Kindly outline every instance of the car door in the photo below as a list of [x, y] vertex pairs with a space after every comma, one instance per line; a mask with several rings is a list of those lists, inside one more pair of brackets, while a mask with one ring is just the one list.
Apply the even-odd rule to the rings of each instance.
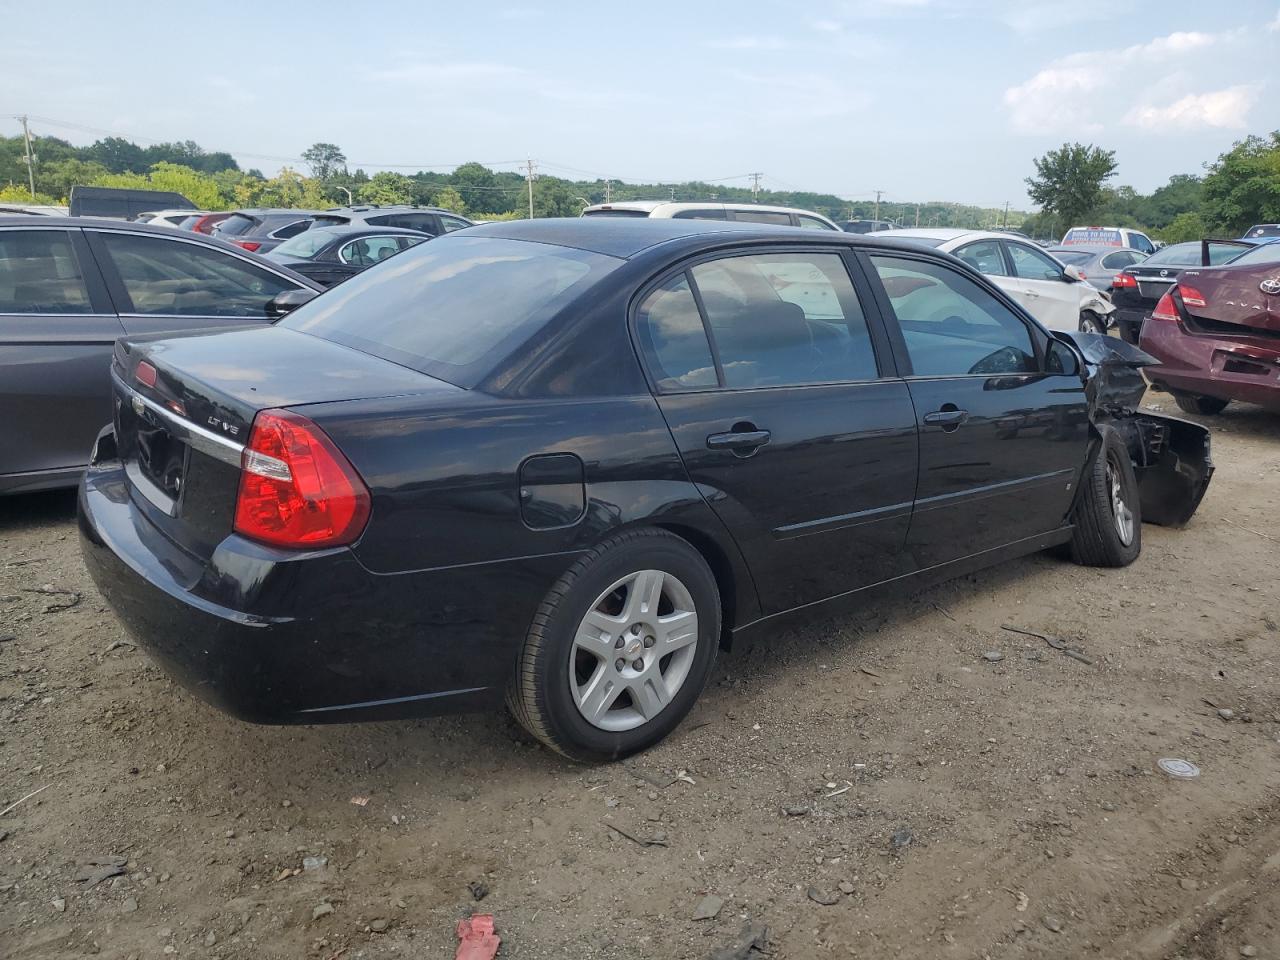
[[103, 229], [85, 230], [126, 332], [132, 335], [214, 328], [272, 321], [267, 305], [282, 292], [304, 288], [302, 284], [252, 261], [198, 241]]
[[80, 229], [40, 227], [0, 229], [0, 475], [10, 476], [0, 486], [15, 488], [14, 474], [37, 474], [23, 481], [38, 486], [41, 472], [83, 467], [97, 432], [111, 420], [109, 368], [113, 343], [124, 331], [112, 308]]
[[1010, 272], [1019, 285], [1010, 291], [1016, 299], [1043, 324], [1051, 329], [1075, 331], [1080, 329], [1081, 298], [1080, 285], [1066, 277], [1060, 264], [1047, 255], [1029, 245], [1013, 241], [1001, 241], [1008, 252]]
[[911, 513], [917, 462], [915, 415], [906, 385], [896, 374], [883, 329], [864, 312], [865, 279], [853, 280], [841, 252], [784, 250], [716, 256], [669, 275], [639, 299], [634, 329], [660, 405], [690, 476], [736, 540], [749, 563], [765, 615], [822, 600], [903, 573], [901, 552]]
[[1061, 528], [1072, 501], [1089, 440], [1089, 418], [1083, 382], [1079, 374], [1047, 372], [1044, 360], [1048, 338], [981, 283], [940, 261], [903, 253], [867, 255], [869, 271], [879, 282], [878, 290], [899, 369], [904, 372], [918, 419], [920, 461], [919, 480], [906, 548], [916, 566], [926, 568], [980, 554]]

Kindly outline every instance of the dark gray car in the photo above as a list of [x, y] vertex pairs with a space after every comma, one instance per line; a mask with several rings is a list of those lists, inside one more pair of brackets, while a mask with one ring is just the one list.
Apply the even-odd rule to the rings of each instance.
[[1147, 254], [1135, 249], [1101, 245], [1074, 244], [1065, 246], [1057, 245], [1048, 247], [1046, 251], [1064, 264], [1076, 266], [1086, 281], [1098, 290], [1110, 292], [1113, 278], [1119, 271], [1142, 262], [1147, 258]]
[[235, 211], [214, 226], [212, 235], [255, 253], [264, 254], [286, 240], [308, 229], [321, 211], [289, 208], [244, 208]]
[[97, 432], [112, 420], [109, 373], [113, 344], [119, 336], [267, 323], [322, 289], [312, 281], [230, 245], [195, 234], [113, 220], [1, 216], [0, 221], [0, 437], [0, 494], [75, 485], [86, 463]]

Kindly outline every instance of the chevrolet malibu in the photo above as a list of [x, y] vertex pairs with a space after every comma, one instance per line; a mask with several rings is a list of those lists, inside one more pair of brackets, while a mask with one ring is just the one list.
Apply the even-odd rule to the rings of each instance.
[[1142, 521], [1185, 524], [1209, 484], [1208, 431], [1197, 425], [1136, 409], [1148, 356], [1111, 337], [1046, 331], [998, 287], [956, 258], [918, 245], [839, 233], [681, 220], [588, 218], [490, 224], [420, 245], [330, 291], [269, 328], [122, 340], [114, 354], [114, 422], [99, 435], [79, 497], [83, 553], [94, 578], [118, 616], [170, 673], [205, 699], [249, 721], [296, 723], [399, 717], [507, 706], [535, 737], [574, 759], [615, 759], [654, 744], [681, 722], [704, 687], [720, 649], [803, 616], [857, 608], [878, 592], [901, 591], [1054, 546], [1085, 565], [1123, 566], [1139, 555]]

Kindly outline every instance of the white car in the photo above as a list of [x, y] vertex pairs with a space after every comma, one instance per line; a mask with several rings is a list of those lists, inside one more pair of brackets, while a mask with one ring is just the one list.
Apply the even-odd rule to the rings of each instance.
[[146, 223], [156, 226], [178, 227], [189, 218], [203, 215], [209, 212], [195, 209], [168, 209], [170, 210], [150, 211], [140, 214], [135, 218], [135, 222]]
[[1126, 247], [1149, 255], [1155, 252], [1156, 246], [1144, 232], [1129, 228], [1092, 226], [1083, 226], [1070, 228], [1063, 238], [1060, 245], [1080, 245]]
[[989, 277], [1049, 329], [1105, 332], [1116, 309], [1107, 297], [1085, 281], [1076, 267], [1063, 264], [1029, 241], [1024, 241], [1005, 233], [946, 228], [885, 230], [873, 236], [915, 241], [954, 255]]
[[649, 217], [730, 221], [840, 231], [840, 227], [826, 217], [815, 212], [794, 208], [743, 203], [656, 201], [616, 201], [611, 203], [588, 206], [582, 212], [581, 216]]

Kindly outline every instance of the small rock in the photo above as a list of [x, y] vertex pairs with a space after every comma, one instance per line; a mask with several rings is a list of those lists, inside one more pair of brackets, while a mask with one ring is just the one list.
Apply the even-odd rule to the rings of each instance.
[[1002, 661], [1004, 659], [1004, 655], [1001, 651], [995, 650], [984, 652], [983, 655], [983, 659], [993, 663]]
[[801, 817], [805, 816], [810, 812], [809, 807], [802, 805], [790, 805], [783, 808], [784, 815], [790, 817]]
[[284, 799], [281, 804], [283, 808], [288, 808], [292, 806], [292, 802], [288, 799]]
[[326, 868], [328, 861], [327, 857], [319, 856], [309, 856], [303, 858], [303, 867], [304, 871], [314, 871]]
[[1217, 711], [1218, 717], [1224, 721], [1230, 721], [1234, 719], [1235, 715], [1233, 710], [1226, 708], [1222, 708]]
[[1042, 918], [1042, 922], [1045, 928], [1055, 933], [1060, 933], [1062, 930], [1062, 924], [1059, 919], [1051, 915], [1046, 915]]
[[620, 800], [615, 797], [610, 797], [606, 799], [606, 806], [612, 809], [617, 808], [620, 804]]
[[66, 900], [63, 898], [55, 898], [51, 903], [56, 912], [61, 913], [66, 911]]
[[820, 905], [827, 906], [832, 906], [839, 902], [840, 897], [837, 893], [819, 888], [814, 886], [809, 886], [806, 893], [808, 899]]
[[1198, 888], [1198, 884], [1196, 880], [1188, 877], [1180, 878], [1179, 884], [1182, 889], [1190, 891], [1194, 891]]
[[135, 912], [138, 910], [139, 906], [137, 899], [133, 897], [129, 897], [122, 903], [122, 911], [128, 913]]
[[379, 933], [385, 933], [389, 926], [389, 920], [382, 918], [371, 920], [369, 927], [372, 932]]
[[170, 881], [171, 875], [167, 872], [162, 872], [159, 877], [159, 882], [164, 883]]
[[1117, 810], [1117, 806], [1113, 803], [1108, 801], [1104, 801], [1101, 805], [1101, 809], [1108, 812], [1114, 812]]
[[1239, 952], [1242, 957], [1254, 957], [1258, 956], [1258, 949], [1252, 945], [1245, 945], [1240, 948]]
[[911, 845], [914, 841], [914, 836], [911, 830], [904, 827], [896, 831], [892, 836], [890, 842], [891, 848], [895, 850], [902, 850]]
[[312, 912], [312, 921], [318, 920], [322, 917], [334, 913], [334, 907], [328, 903], [321, 903], [314, 908]]
[[707, 895], [696, 906], [691, 919], [695, 921], [714, 919], [719, 913], [725, 902], [723, 898], [712, 895]]
[[234, 839], [237, 833], [233, 830], [226, 830], [223, 836], [227, 839]]
[[855, 890], [855, 885], [849, 881], [839, 881], [838, 887], [841, 892], [845, 894], [852, 894]]
[[205, 947], [210, 948], [216, 945], [217, 941], [217, 935], [213, 930], [209, 930], [203, 939], [203, 943]]
[[177, 949], [175, 945], [171, 944], [167, 944], [163, 949], [162, 953], [168, 955], [172, 955], [177, 953]]
[[472, 881], [468, 883], [468, 888], [474, 900], [480, 901], [489, 895], [489, 889], [486, 883], [482, 881]]
[[167, 771], [167, 767], [164, 763], [156, 764], [155, 771], [158, 773], [162, 774]]

